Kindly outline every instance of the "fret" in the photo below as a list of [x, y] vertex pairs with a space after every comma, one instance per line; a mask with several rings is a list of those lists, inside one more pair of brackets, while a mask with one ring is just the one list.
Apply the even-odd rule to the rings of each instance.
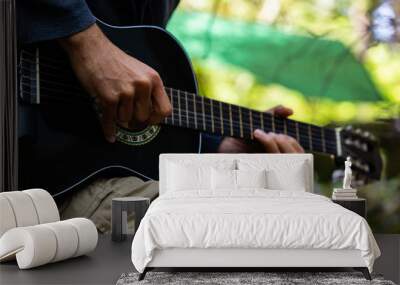
[[287, 129], [287, 120], [285, 119], [283, 119], [284, 127], [284, 134], [287, 135], [288, 134]]
[[178, 97], [177, 95], [178, 106], [178, 110], [179, 122], [179, 126], [183, 125], [182, 124], [181, 113], [181, 105], [179, 93], [179, 90], [177, 90], [177, 93]]
[[193, 103], [194, 119], [195, 129], [198, 129], [197, 116], [197, 109], [196, 107], [197, 103], [197, 99], [195, 94], [193, 93], [192, 92], [193, 99]]
[[263, 130], [268, 133], [272, 131], [272, 125], [273, 119], [272, 121], [273, 115], [269, 113], [263, 113], [263, 121], [262, 119], [263, 125]]
[[251, 117], [250, 115], [251, 111], [247, 108], [243, 108], [242, 106], [241, 110], [242, 120], [242, 128], [243, 138], [252, 138], [251, 121]]
[[224, 132], [224, 127], [223, 112], [222, 107], [222, 103], [220, 100], [219, 105], [220, 118], [221, 126], [221, 133], [223, 136]]
[[242, 108], [239, 106], [238, 105], [239, 119], [240, 133], [240, 137], [243, 138], [243, 131], [242, 116], [242, 110], [241, 112]]
[[214, 119], [213, 104], [213, 100], [209, 100], [211, 108], [210, 107], [211, 116], [211, 120], [212, 132], [216, 131], [214, 129]]
[[212, 124], [214, 128], [214, 133], [222, 134], [222, 127], [221, 127], [223, 123], [221, 110], [220, 107], [220, 102], [212, 100], [210, 101], [213, 101], [211, 107], [213, 116], [213, 120]]
[[190, 128], [197, 129], [197, 125], [196, 123], [197, 119], [195, 109], [196, 111], [196, 98], [193, 98], [194, 94], [185, 91], [185, 93], [187, 104], [188, 125], [187, 127]]
[[242, 116], [242, 112], [241, 110], [242, 108], [238, 106], [235, 106], [236, 109], [237, 107], [237, 113], [239, 116], [239, 137], [243, 138], [243, 127]]
[[189, 127], [189, 113], [188, 108], [190, 107], [188, 107], [187, 92], [184, 92], [185, 98], [185, 102], [186, 118], [186, 126]]
[[264, 124], [264, 117], [263, 112], [259, 112], [260, 116], [260, 124], [261, 130], [265, 131]]
[[229, 108], [229, 114], [230, 130], [230, 134], [231, 136], [235, 135], [233, 133], [232, 116], [232, 105], [230, 104], [228, 104]]
[[271, 117], [272, 132], [276, 133], [274, 132], [276, 132], [275, 125], [275, 117], [273, 114]]
[[232, 112], [231, 106], [230, 104], [221, 102], [220, 105], [220, 111], [221, 116], [222, 124], [221, 123], [223, 134], [225, 135], [232, 136], [233, 134], [233, 123], [231, 114]]
[[296, 139], [296, 122], [292, 120], [288, 119], [285, 119], [286, 129], [286, 134], [291, 137]]
[[253, 130], [254, 132], [253, 128], [253, 124], [252, 111], [253, 110], [249, 109], [249, 114], [250, 130], [250, 136], [252, 140], [253, 138]]
[[[171, 104], [173, 110], [174, 108], [174, 99], [173, 92], [174, 91], [170, 90], [170, 95], [169, 93], [171, 100]], [[171, 120], [172, 120], [172, 124], [174, 124], [174, 111], [172, 111]]]
[[259, 129], [264, 129], [262, 128], [262, 124], [261, 115], [260, 117], [261, 112], [255, 111], [251, 111], [252, 131], [253, 129], [252, 133], [253, 135], [254, 130]]
[[173, 108], [172, 114], [164, 119], [165, 124], [182, 126], [195, 129], [201, 128], [205, 131], [242, 138], [253, 138], [253, 133], [255, 129], [261, 129], [267, 132], [275, 131], [275, 133], [282, 133], [297, 139], [304, 149], [316, 152], [329, 153], [335, 155], [339, 152], [338, 145], [340, 142], [334, 129], [324, 128], [274, 116], [268, 113], [259, 112], [233, 105], [205, 98], [192, 93], [181, 94], [182, 91], [171, 89], [166, 89], [166, 93], [170, 97], [170, 101]]
[[275, 133], [282, 134], [284, 133], [284, 119], [280, 117], [275, 117], [275, 116], [273, 117], [274, 123]]
[[300, 123], [296, 124], [298, 125], [298, 129], [299, 137], [298, 141], [302, 147], [306, 150], [310, 150], [309, 136], [308, 131], [308, 127], [306, 124], [298, 122]]
[[206, 130], [206, 126], [205, 115], [205, 107], [204, 100], [204, 96], [201, 96], [202, 109], [203, 125], [203, 130]]
[[336, 133], [334, 129], [330, 129], [324, 128], [323, 127], [324, 137], [327, 143], [326, 144], [326, 151], [331, 154], [337, 155], [338, 153], [338, 147], [336, 137]]
[[310, 124], [312, 143], [312, 150], [318, 152], [323, 152], [323, 148], [321, 130], [322, 128], [317, 126], [311, 125]]

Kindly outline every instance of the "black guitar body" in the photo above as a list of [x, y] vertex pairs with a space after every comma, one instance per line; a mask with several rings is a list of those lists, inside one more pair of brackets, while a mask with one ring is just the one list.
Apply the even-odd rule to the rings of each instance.
[[[37, 187], [44, 188], [54, 195], [62, 196], [81, 186], [95, 177], [111, 175], [116, 176], [134, 175], [146, 179], [158, 179], [158, 157], [160, 153], [186, 153], [199, 152], [201, 136], [197, 131], [187, 129], [162, 126], [157, 136], [148, 142], [144, 133], [145, 143], [133, 145], [118, 142], [111, 144], [106, 142], [101, 131], [97, 115], [91, 104], [78, 104], [79, 100], [86, 102], [90, 95], [76, 92], [78, 84], [69, 65], [66, 54], [54, 43], [43, 43], [39, 48], [39, 56], [36, 47], [28, 47], [20, 56], [20, 92], [22, 100], [20, 105], [19, 188], [23, 189]], [[159, 72], [165, 86], [197, 93], [197, 84], [190, 62], [184, 51], [174, 38], [163, 30], [155, 27], [142, 26], [134, 27], [112, 27], [100, 22], [98, 24], [109, 39], [124, 51], [152, 67]], [[37, 60], [40, 60], [40, 80], [31, 75], [37, 71]], [[54, 83], [61, 77], [71, 84]], [[76, 94], [77, 100], [67, 100], [68, 95], [73, 98]], [[39, 98], [40, 102], [35, 102], [35, 96]], [[37, 87], [40, 81], [40, 95]], [[55, 69], [55, 65], [64, 67]]]

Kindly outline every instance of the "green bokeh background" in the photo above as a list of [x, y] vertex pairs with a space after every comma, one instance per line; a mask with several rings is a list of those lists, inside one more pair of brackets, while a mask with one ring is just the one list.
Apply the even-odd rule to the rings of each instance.
[[[192, 59], [199, 83], [200, 93], [205, 96], [259, 110], [265, 110], [280, 104], [294, 109], [293, 119], [320, 125], [341, 126], [352, 124], [372, 132], [379, 138], [385, 167], [380, 181], [375, 181], [359, 188], [359, 196], [368, 198], [368, 220], [374, 232], [385, 233], [400, 233], [400, 113], [400, 44], [375, 43], [368, 28], [372, 12], [380, 1], [366, 0], [353, 1], [347, 0], [232, 0], [228, 1], [216, 0], [183, 0], [171, 20], [167, 28], [183, 45]], [[330, 157], [316, 155], [315, 160], [317, 191], [329, 197], [334, 186], [331, 176], [336, 166]], [[400, 13], [400, 5], [394, 8]]]

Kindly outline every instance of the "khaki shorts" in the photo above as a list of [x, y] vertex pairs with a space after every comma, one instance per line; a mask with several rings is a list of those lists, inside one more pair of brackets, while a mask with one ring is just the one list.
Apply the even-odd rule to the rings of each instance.
[[[137, 196], [150, 198], [152, 200], [158, 196], [158, 192], [159, 186], [158, 181], [144, 181], [136, 177], [121, 177], [123, 178], [98, 179], [86, 187], [80, 190], [65, 201], [60, 207], [61, 219], [67, 219], [77, 217], [85, 217], [91, 219], [96, 225], [99, 231], [103, 233], [108, 233], [111, 229], [111, 204], [112, 198], [119, 197]], [[133, 227], [134, 221], [134, 217], [128, 217], [128, 224], [130, 228]]]

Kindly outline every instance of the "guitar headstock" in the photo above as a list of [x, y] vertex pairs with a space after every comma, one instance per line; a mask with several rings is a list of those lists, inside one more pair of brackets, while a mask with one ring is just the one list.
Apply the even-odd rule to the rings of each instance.
[[370, 180], [376, 180], [380, 179], [382, 170], [382, 160], [379, 148], [379, 143], [376, 137], [372, 134], [359, 128], [355, 128], [351, 126], [347, 126], [344, 128], [340, 129], [340, 133], [342, 154], [338, 159], [342, 162], [349, 156], [352, 161], [352, 168], [358, 178]]

